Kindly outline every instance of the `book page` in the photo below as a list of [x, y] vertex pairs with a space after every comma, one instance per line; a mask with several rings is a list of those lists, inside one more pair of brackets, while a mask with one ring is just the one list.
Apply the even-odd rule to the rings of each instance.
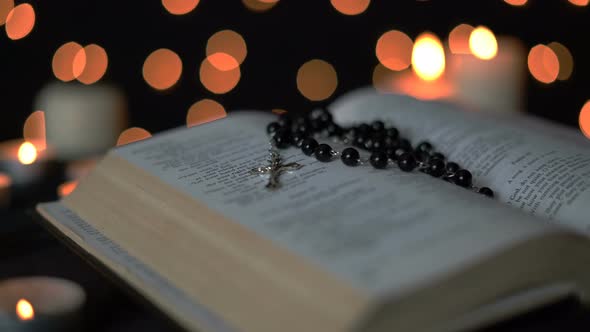
[[282, 187], [274, 192], [264, 187], [269, 177], [249, 174], [251, 168], [267, 165], [269, 143], [265, 130], [267, 124], [274, 119], [274, 115], [251, 112], [235, 112], [224, 119], [189, 129], [180, 129], [157, 135], [148, 140], [116, 149], [112, 152], [162, 179], [166, 183], [204, 203], [212, 209], [301, 256], [306, 258], [364, 290], [379, 293], [411, 290], [415, 286], [479, 261], [484, 257], [551, 230], [551, 226], [541, 226], [517, 210], [500, 206], [490, 199], [420, 173], [404, 173], [394, 167], [384, 170], [375, 170], [369, 166], [347, 167], [338, 160], [330, 163], [321, 163], [293, 148], [280, 151], [285, 163], [296, 162], [304, 166], [300, 169], [280, 176]]
[[336, 102], [331, 108], [337, 120], [344, 123], [369, 122], [375, 119], [385, 119], [398, 127], [402, 135], [409, 137], [414, 144], [426, 139], [451, 160], [456, 162], [473, 173], [475, 186], [487, 186], [493, 189], [498, 200], [525, 211], [530, 214], [571, 226], [584, 231], [590, 231], [590, 146], [590, 142], [574, 130], [522, 115], [500, 116], [458, 110], [450, 104], [420, 101], [404, 96], [378, 94], [368, 89], [355, 92]]

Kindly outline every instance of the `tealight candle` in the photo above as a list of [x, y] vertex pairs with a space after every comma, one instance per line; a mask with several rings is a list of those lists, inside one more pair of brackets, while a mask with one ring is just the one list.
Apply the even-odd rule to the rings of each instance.
[[47, 277], [27, 277], [4, 280], [0, 282], [0, 331], [12, 331], [16, 332], [35, 331], [78, 331], [81, 307], [85, 304], [86, 296], [80, 285], [64, 279]]
[[46, 169], [45, 155], [38, 152], [33, 144], [22, 140], [13, 140], [0, 143], [0, 171], [10, 176], [12, 186], [16, 188], [21, 188], [31, 184], [39, 180], [44, 174]]

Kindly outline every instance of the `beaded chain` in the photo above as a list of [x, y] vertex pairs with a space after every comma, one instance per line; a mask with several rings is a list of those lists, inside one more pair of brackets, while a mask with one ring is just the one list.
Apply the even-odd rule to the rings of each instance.
[[[284, 149], [293, 146], [300, 148], [303, 153], [308, 156], [314, 156], [319, 162], [329, 162], [339, 158], [347, 166], [353, 167], [366, 163], [368, 160], [362, 160], [359, 152], [356, 148], [371, 152], [368, 163], [376, 169], [385, 169], [391, 164], [396, 164], [399, 169], [405, 172], [410, 172], [416, 170], [434, 177], [439, 178], [489, 197], [494, 197], [494, 192], [488, 187], [479, 188], [473, 185], [471, 172], [462, 168], [456, 163], [448, 160], [442, 153], [435, 151], [431, 143], [424, 141], [413, 147], [409, 140], [401, 136], [397, 128], [385, 125], [383, 121], [374, 121], [370, 124], [364, 123], [348, 128], [343, 128], [334, 122], [332, 116], [328, 111], [321, 109], [311, 112], [306, 116], [290, 116], [286, 114], [280, 115], [277, 121], [270, 123], [267, 127], [267, 132], [271, 138], [271, 142], [277, 149]], [[354, 146], [348, 147], [339, 152], [334, 150], [330, 145], [317, 142], [320, 137], [332, 137], [335, 141]]]

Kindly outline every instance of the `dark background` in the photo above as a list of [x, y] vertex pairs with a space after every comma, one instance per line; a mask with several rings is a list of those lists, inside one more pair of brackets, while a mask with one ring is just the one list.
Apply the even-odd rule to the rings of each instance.
[[[523, 7], [512, 6], [501, 0], [457, 1], [373, 0], [365, 13], [355, 16], [346, 16], [336, 11], [327, 0], [282, 0], [268, 12], [255, 13], [245, 7], [240, 0], [201, 0], [196, 9], [189, 14], [178, 16], [168, 13], [159, 1], [119, 1], [39, 0], [30, 2], [35, 9], [37, 17], [33, 31], [24, 39], [13, 41], [0, 33], [0, 89], [2, 116], [0, 123], [0, 139], [21, 137], [24, 120], [33, 110], [33, 98], [45, 84], [54, 79], [51, 67], [51, 60], [55, 51], [66, 42], [75, 41], [83, 45], [95, 43], [105, 48], [109, 57], [109, 68], [101, 81], [115, 83], [126, 92], [130, 113], [130, 126], [139, 126], [154, 132], [184, 124], [187, 110], [198, 99], [211, 98], [221, 103], [227, 109], [250, 108], [261, 109], [282, 108], [291, 111], [307, 110], [314, 106], [297, 91], [295, 77], [300, 65], [313, 58], [321, 58], [333, 64], [338, 74], [339, 84], [335, 94], [326, 103], [354, 88], [371, 84], [373, 70], [378, 61], [375, 55], [375, 43], [382, 33], [392, 29], [402, 30], [412, 38], [426, 30], [433, 31], [444, 41], [453, 27], [461, 23], [489, 26], [497, 35], [507, 34], [519, 37], [529, 49], [536, 44], [557, 41], [568, 47], [574, 57], [574, 72], [568, 81], [544, 84], [537, 81], [527, 72], [526, 111], [577, 127], [579, 110], [590, 95], [587, 87], [590, 74], [590, 48], [587, 34], [590, 29], [590, 8], [574, 6], [566, 0], [539, 1], [531, 0]], [[232, 29], [243, 35], [248, 47], [248, 56], [241, 67], [242, 77], [236, 88], [224, 95], [216, 95], [207, 91], [198, 80], [198, 67], [204, 58], [207, 39], [221, 29]], [[158, 92], [146, 84], [142, 76], [142, 64], [151, 51], [164, 47], [175, 51], [183, 59], [183, 72], [180, 80], [170, 91]]]

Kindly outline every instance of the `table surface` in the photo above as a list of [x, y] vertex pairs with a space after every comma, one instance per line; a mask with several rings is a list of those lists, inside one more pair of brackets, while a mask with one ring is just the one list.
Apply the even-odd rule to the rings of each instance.
[[[135, 296], [129, 288], [115, 281], [91, 265], [59, 241], [36, 221], [29, 212], [21, 209], [0, 212], [0, 280], [21, 276], [42, 275], [60, 277], [72, 280], [83, 286], [89, 296], [83, 314], [83, 327], [79, 330], [91, 331], [180, 331], [177, 326], [148, 303]], [[590, 331], [590, 311], [581, 307], [575, 300], [570, 299], [482, 330], [486, 332], [491, 331]]]

